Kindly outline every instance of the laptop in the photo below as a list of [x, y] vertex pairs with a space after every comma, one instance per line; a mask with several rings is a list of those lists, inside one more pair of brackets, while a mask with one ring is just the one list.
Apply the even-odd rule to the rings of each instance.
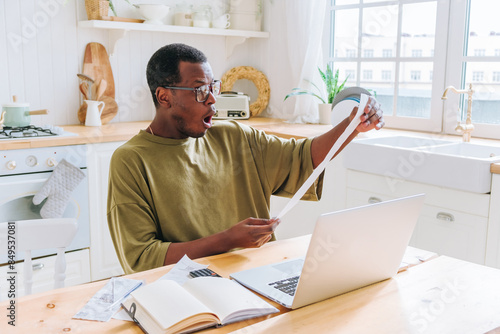
[[330, 298], [392, 277], [397, 273], [420, 213], [424, 200], [425, 194], [411, 196], [339, 211], [321, 215], [317, 220], [305, 258], [298, 258], [233, 273], [230, 277], [250, 289], [288, 308], [294, 309]]

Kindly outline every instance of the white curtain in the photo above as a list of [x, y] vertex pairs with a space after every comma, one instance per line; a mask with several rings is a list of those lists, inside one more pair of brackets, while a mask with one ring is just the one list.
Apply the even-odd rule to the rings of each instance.
[[[314, 90], [310, 83], [311, 81], [320, 88], [324, 87], [318, 72], [318, 66], [323, 69], [325, 66], [322, 59], [322, 41], [327, 0], [285, 0], [284, 4], [286, 27], [286, 34], [284, 39], [286, 42], [287, 57], [283, 57], [282, 60], [288, 60], [291, 80], [288, 93], [295, 87], [310, 89]], [[281, 110], [273, 110], [274, 116], [286, 119], [294, 123], [315, 123], [319, 120], [318, 111], [318, 103], [321, 103], [320, 99], [307, 95], [288, 98], [283, 104]], [[284, 86], [288, 83], [282, 83]]]

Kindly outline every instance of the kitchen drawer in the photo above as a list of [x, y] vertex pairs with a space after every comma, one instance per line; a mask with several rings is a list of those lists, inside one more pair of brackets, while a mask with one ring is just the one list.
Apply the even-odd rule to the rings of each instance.
[[[66, 272], [65, 286], [72, 286], [89, 282], [90, 278], [89, 249], [83, 249], [65, 253], [66, 265]], [[33, 268], [37, 267], [41, 268], [33, 271], [33, 278], [32, 293], [37, 293], [52, 290], [54, 286], [54, 270], [56, 255], [39, 258], [32, 260]], [[7, 299], [7, 272], [10, 272], [7, 264], [0, 267], [0, 301]], [[23, 280], [24, 262], [16, 263], [17, 280], [16, 297], [24, 296], [24, 285]]]
[[[410, 242], [411, 246], [438, 253], [440, 255], [445, 255], [480, 264], [485, 264], [485, 258], [487, 231], [488, 218], [459, 211], [432, 205], [426, 203], [423, 207]], [[354, 207], [391, 199], [394, 197], [375, 192], [367, 191], [362, 191], [357, 189], [347, 188], [346, 203], [347, 207]]]
[[382, 198], [387, 199], [402, 197], [422, 193], [426, 193], [425, 203], [431, 205], [445, 208], [483, 217], [488, 217], [489, 211], [490, 195], [468, 192], [424, 184], [397, 179], [358, 171], [347, 170], [347, 189], [355, 189], [372, 193], [379, 194]]
[[428, 205], [424, 205], [416, 228], [412, 240], [412, 246], [435, 252], [441, 255], [445, 255], [480, 264], [485, 264], [485, 259], [488, 219], [483, 217], [471, 215], [461, 212]]

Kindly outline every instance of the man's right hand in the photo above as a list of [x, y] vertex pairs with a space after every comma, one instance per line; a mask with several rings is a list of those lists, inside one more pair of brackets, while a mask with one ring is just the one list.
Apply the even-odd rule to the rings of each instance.
[[164, 265], [172, 264], [177, 262], [186, 254], [192, 259], [223, 253], [235, 248], [257, 248], [269, 241], [272, 237], [272, 233], [281, 221], [278, 219], [267, 219], [247, 218], [228, 229], [210, 236], [195, 240], [185, 242], [171, 243], [169, 247], [164, 261]]
[[277, 218], [267, 219], [247, 218], [225, 231], [231, 246], [231, 248], [257, 248], [268, 242], [272, 238], [272, 234], [281, 221], [281, 220]]

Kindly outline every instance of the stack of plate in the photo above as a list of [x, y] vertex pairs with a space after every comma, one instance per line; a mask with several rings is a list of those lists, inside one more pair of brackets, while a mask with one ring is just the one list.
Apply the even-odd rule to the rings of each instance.
[[262, 22], [262, 5], [261, 0], [230, 0], [230, 25], [231, 29], [241, 30], [245, 30], [260, 31]]
[[361, 87], [349, 87], [344, 89], [336, 95], [332, 103], [332, 116], [331, 114], [332, 125], [335, 126], [347, 117], [349, 116], [353, 109], [355, 107], [359, 105], [360, 99], [361, 94], [371, 95], [369, 91]]

